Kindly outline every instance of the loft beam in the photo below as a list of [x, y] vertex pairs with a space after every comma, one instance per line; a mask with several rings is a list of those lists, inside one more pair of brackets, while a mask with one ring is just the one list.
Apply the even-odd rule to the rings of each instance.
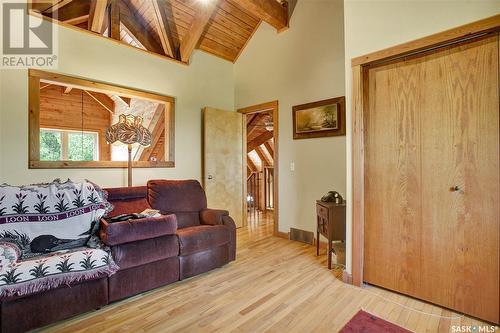
[[180, 47], [180, 54], [182, 62], [188, 62], [206, 27], [212, 15], [217, 7], [217, 1], [213, 0], [215, 1], [210, 1], [206, 4], [199, 4], [198, 10], [188, 31], [187, 35], [183, 37]]

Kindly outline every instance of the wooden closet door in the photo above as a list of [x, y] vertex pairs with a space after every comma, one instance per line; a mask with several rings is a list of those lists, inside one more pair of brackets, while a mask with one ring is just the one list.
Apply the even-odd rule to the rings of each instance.
[[421, 212], [421, 153], [419, 148], [420, 142], [420, 105], [418, 87], [422, 79], [421, 68], [416, 64], [406, 64], [402, 62], [369, 69], [369, 103], [365, 119], [365, 172], [364, 281], [410, 295], [416, 295], [420, 287], [420, 276]]
[[435, 53], [422, 59], [425, 75], [422, 79], [419, 89], [422, 95], [420, 106], [421, 110], [422, 204], [422, 244], [421, 254], [422, 280], [420, 297], [438, 304], [493, 322], [498, 322], [499, 316], [499, 157], [498, 37], [494, 36]]
[[453, 47], [444, 48], [425, 55], [368, 69], [368, 109], [365, 114], [365, 200], [364, 281], [410, 295], [493, 322], [498, 322], [499, 310], [499, 151], [498, 38], [495, 36]]

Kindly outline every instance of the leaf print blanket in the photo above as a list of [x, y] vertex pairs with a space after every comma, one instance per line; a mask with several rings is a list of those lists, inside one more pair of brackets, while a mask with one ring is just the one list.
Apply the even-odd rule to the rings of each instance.
[[112, 208], [106, 199], [106, 194], [96, 185], [88, 181], [77, 183], [70, 181], [62, 182], [58, 180], [51, 183], [25, 186], [0, 185], [0, 242], [12, 243], [20, 249], [21, 259], [26, 259], [46, 253], [85, 246], [90, 238], [98, 229], [98, 224], [101, 217]]
[[0, 301], [10, 297], [27, 295], [59, 287], [59, 286], [98, 278], [111, 275], [118, 270], [118, 268], [108, 252], [100, 249], [82, 248], [55, 252], [27, 260], [12, 262], [7, 265], [0, 268]]

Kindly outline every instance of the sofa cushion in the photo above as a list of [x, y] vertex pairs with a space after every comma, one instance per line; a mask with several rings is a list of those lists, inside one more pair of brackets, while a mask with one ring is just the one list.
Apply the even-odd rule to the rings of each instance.
[[162, 215], [158, 217], [149, 217], [140, 219], [130, 220], [119, 222], [110, 222], [104, 219], [101, 222], [100, 237], [105, 244], [110, 246], [148, 239], [169, 235], [175, 235], [177, 228], [177, 221], [175, 215]]
[[112, 249], [113, 258], [120, 268], [121, 270], [142, 265], [164, 259], [178, 256], [179, 252], [179, 244], [178, 237], [174, 235], [166, 236], [143, 240], [125, 244], [113, 246]]
[[183, 256], [191, 254], [213, 248], [229, 243], [230, 239], [229, 229], [221, 225], [214, 226], [206, 225], [199, 225], [201, 226], [196, 226], [184, 228], [177, 231], [177, 236], [179, 237], [180, 255]]
[[207, 200], [203, 189], [198, 181], [194, 180], [150, 180], [147, 185], [148, 187], [148, 201], [152, 208], [159, 210], [164, 214], [183, 212], [198, 212], [203, 209], [207, 208]]
[[198, 211], [194, 212], [179, 212], [175, 213], [175, 215], [177, 219], [178, 229], [182, 229], [187, 227], [198, 226], [200, 225], [200, 220]]
[[80, 248], [76, 249], [56, 252], [22, 261], [11, 264], [3, 268], [0, 272], [0, 300], [9, 299], [13, 297], [28, 295], [56, 288], [62, 285], [69, 285], [79, 282], [98, 278], [111, 275], [119, 269], [109, 253], [100, 249]]
[[147, 186], [136, 186], [138, 187], [118, 188], [110, 188], [105, 190], [108, 192], [108, 201], [113, 204], [114, 210], [107, 215], [109, 217], [113, 217], [118, 215], [125, 214], [139, 213], [147, 209], [151, 208], [148, 202], [147, 197]]

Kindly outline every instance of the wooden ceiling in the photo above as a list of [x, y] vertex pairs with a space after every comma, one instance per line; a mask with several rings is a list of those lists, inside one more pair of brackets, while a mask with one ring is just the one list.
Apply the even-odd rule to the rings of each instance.
[[288, 2], [279, 0], [31, 0], [31, 8], [44, 16], [124, 43], [150, 52], [183, 62], [188, 64], [194, 49], [199, 49], [229, 61], [235, 62], [263, 20], [279, 31], [287, 30], [289, 18]]

